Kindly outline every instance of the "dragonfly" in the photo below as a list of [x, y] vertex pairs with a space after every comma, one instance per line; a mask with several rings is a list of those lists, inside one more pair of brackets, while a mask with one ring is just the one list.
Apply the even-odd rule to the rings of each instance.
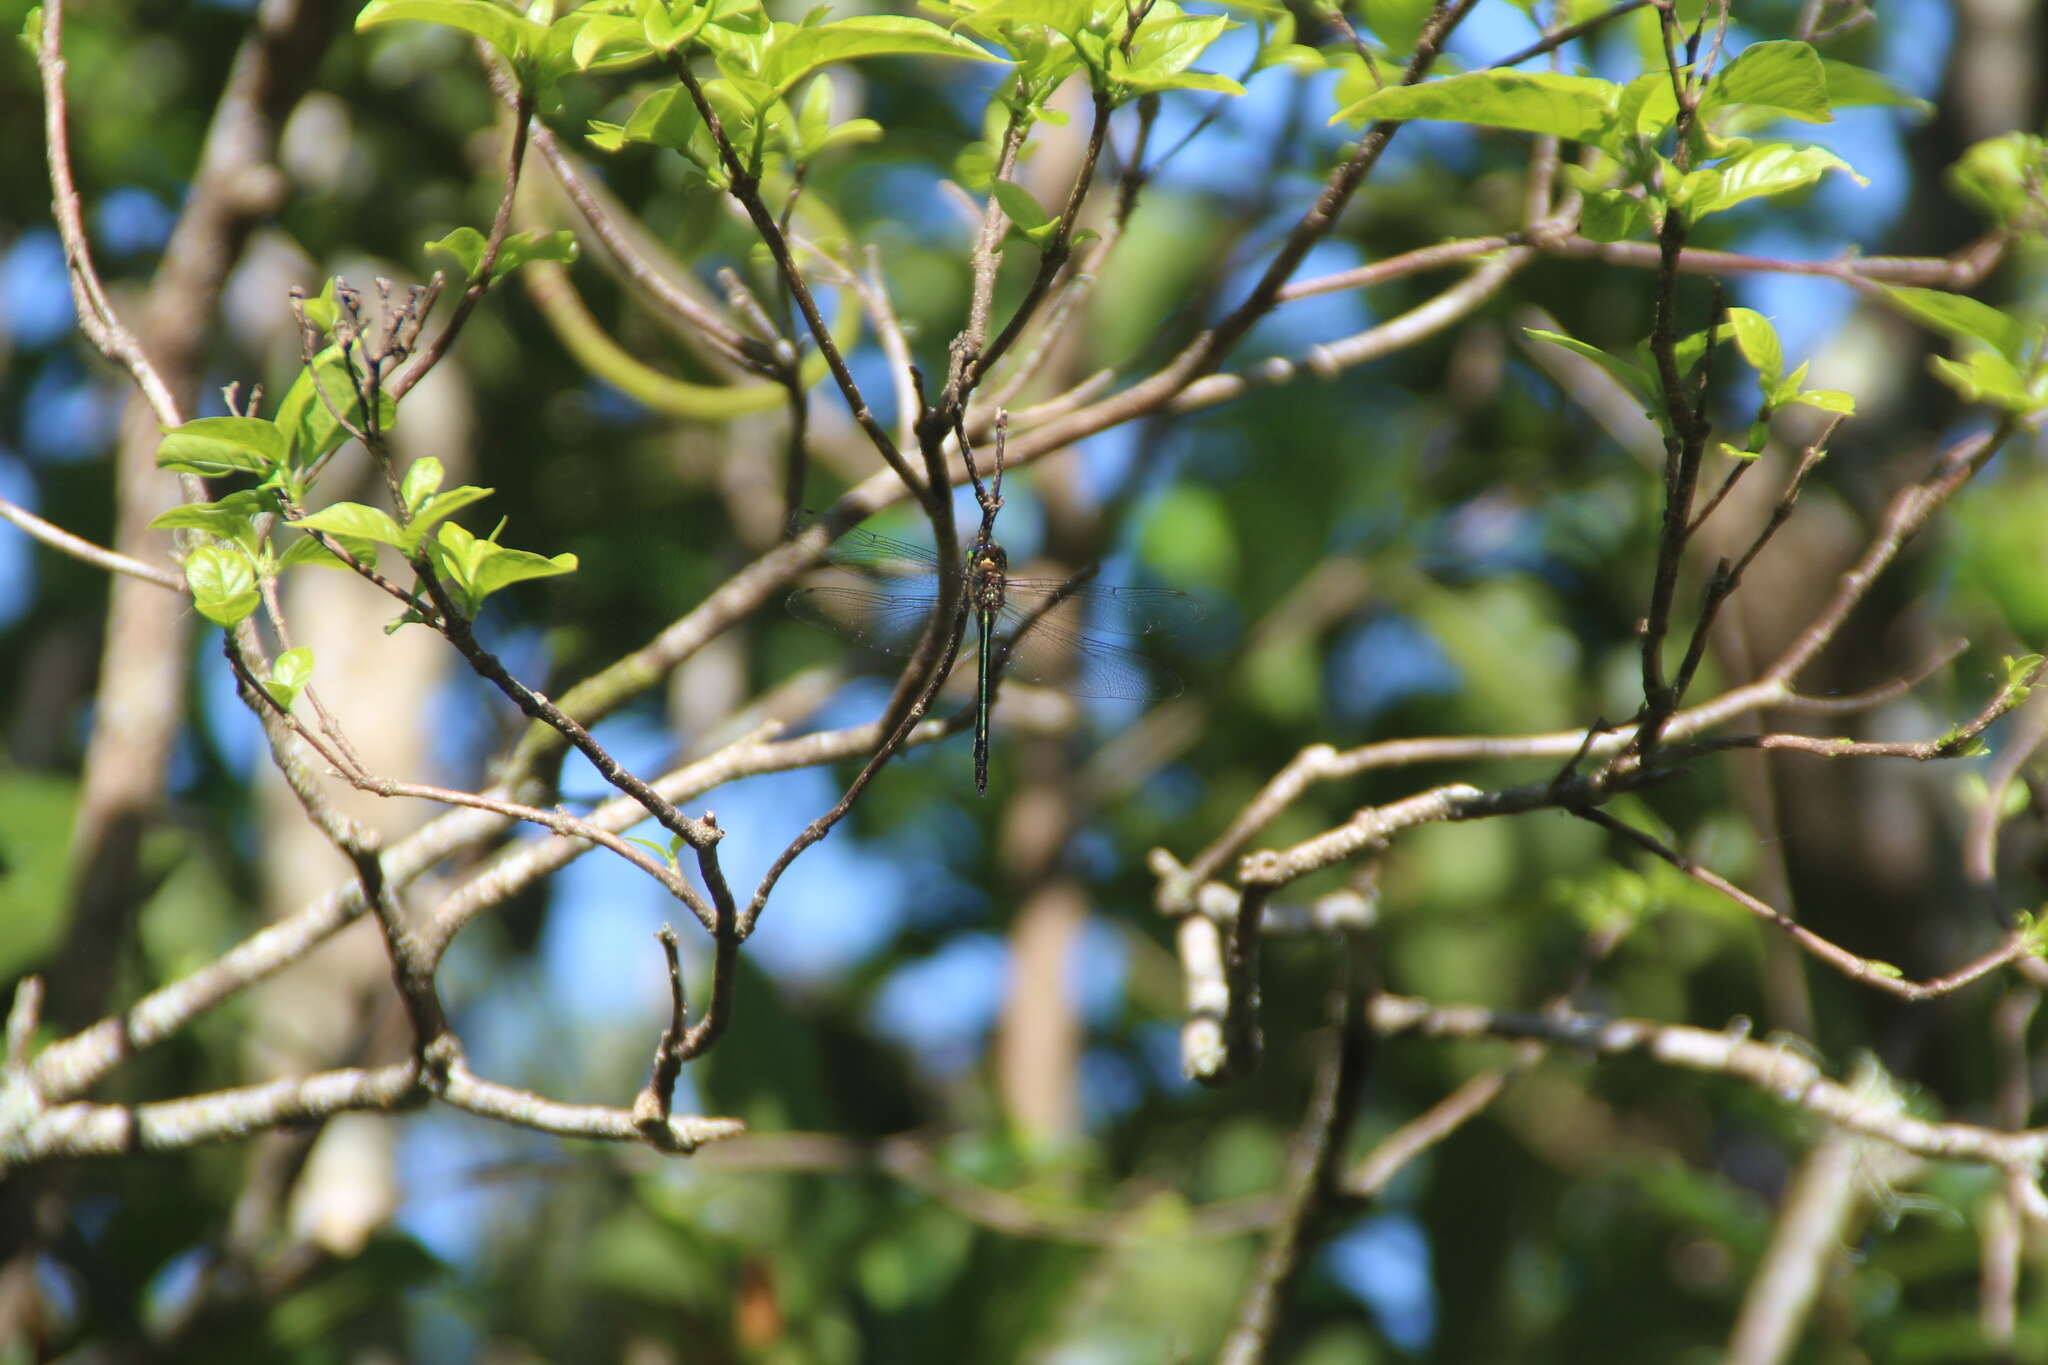
[[[992, 539], [978, 538], [967, 549], [963, 587], [971, 635], [959, 652], [977, 656], [974, 737], [976, 791], [986, 793], [994, 662], [1001, 658], [1003, 673], [1081, 698], [1161, 700], [1181, 693], [1181, 679], [1130, 647], [1139, 636], [1173, 632], [1202, 618], [1200, 600], [1177, 590], [1010, 576], [1006, 551]], [[801, 588], [787, 599], [788, 608], [796, 618], [889, 654], [912, 654], [939, 605], [939, 563], [931, 549], [856, 527], [845, 532], [826, 555], [829, 566], [854, 583]]]

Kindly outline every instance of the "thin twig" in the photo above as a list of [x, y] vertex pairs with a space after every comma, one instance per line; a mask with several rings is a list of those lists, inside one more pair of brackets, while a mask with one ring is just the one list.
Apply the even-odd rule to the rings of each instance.
[[[492, 275], [509, 228], [525, 157], [533, 110], [533, 93], [522, 84], [510, 108], [511, 125], [504, 180], [497, 209], [478, 264], [449, 321], [429, 345], [407, 368], [391, 378], [388, 390], [392, 401], [399, 401], [440, 362], [493, 282]], [[366, 405], [366, 411], [375, 412], [374, 396]]]
[[66, 555], [106, 571], [125, 574], [153, 583], [177, 593], [189, 595], [189, 588], [182, 576], [173, 571], [152, 566], [89, 541], [51, 523], [4, 498], [0, 498], [0, 518], [14, 525], [33, 538]]

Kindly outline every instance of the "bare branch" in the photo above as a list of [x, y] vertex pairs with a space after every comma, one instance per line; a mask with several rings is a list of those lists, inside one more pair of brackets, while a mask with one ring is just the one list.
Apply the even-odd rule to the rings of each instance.
[[182, 576], [173, 571], [154, 567], [131, 557], [97, 545], [49, 522], [4, 498], [0, 498], [0, 518], [14, 525], [33, 538], [66, 555], [110, 572], [126, 574], [182, 594], [189, 594], [189, 589]]

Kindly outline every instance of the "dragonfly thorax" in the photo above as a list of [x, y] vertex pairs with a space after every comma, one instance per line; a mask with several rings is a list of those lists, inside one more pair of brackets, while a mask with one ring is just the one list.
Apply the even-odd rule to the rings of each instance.
[[969, 552], [966, 591], [971, 608], [978, 612], [995, 612], [1001, 610], [1005, 600], [1007, 565], [1007, 553], [998, 545], [989, 543], [976, 546]]

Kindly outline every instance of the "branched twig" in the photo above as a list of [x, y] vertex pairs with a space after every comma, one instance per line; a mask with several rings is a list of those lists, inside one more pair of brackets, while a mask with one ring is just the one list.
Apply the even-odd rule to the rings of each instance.
[[1518, 1013], [1383, 994], [1369, 1002], [1368, 1015], [1375, 1031], [1383, 1038], [1418, 1036], [1443, 1039], [1527, 1041], [1602, 1056], [1638, 1056], [1681, 1069], [1726, 1076], [1850, 1131], [1881, 1140], [1922, 1157], [1981, 1163], [2032, 1176], [2048, 1158], [2048, 1128], [2008, 1133], [1974, 1124], [1930, 1121], [1911, 1116], [1897, 1095], [1874, 1095], [1828, 1078], [1807, 1046], [1791, 1047], [1749, 1039], [1746, 1027], [1717, 1032], [1690, 1026], [1566, 1011]]
[[729, 192], [741, 204], [772, 256], [854, 419], [895, 474], [912, 490], [918, 487], [917, 479], [892, 437], [873, 414], [795, 262], [787, 238], [760, 195], [760, 181], [731, 142], [715, 109], [709, 102], [685, 55], [679, 50], [671, 55], [670, 67], [684, 87], [712, 137], [728, 178]]
[[[492, 274], [509, 228], [525, 157], [533, 111], [533, 93], [522, 84], [510, 106], [511, 125], [504, 182], [495, 216], [476, 269], [447, 324], [411, 365], [390, 379], [389, 392], [393, 402], [400, 400], [440, 362], [493, 282]], [[366, 405], [367, 412], [375, 413], [374, 395]]]
[[48, 0], [42, 8], [41, 41], [35, 53], [44, 95], [44, 134], [52, 191], [52, 208], [62, 240], [79, 327], [96, 348], [128, 370], [160, 426], [173, 427], [183, 422], [178, 401], [136, 338], [115, 311], [93, 264], [79, 197], [73, 178], [67, 127], [66, 64], [62, 55], [64, 8], [62, 0]]
[[1356, 962], [1347, 960], [1338, 965], [1342, 981], [1332, 992], [1330, 1041], [1317, 1073], [1313, 1097], [1296, 1133], [1280, 1197], [1280, 1213], [1268, 1231], [1266, 1244], [1241, 1296], [1237, 1317], [1216, 1358], [1220, 1365], [1257, 1365], [1268, 1358], [1296, 1279], [1317, 1244], [1319, 1228], [1340, 1198], [1338, 1174], [1371, 1057], [1371, 1036], [1365, 1027], [1364, 988]]
[[1773, 925], [1804, 950], [1849, 978], [1909, 1001], [1917, 1002], [1948, 995], [2032, 951], [2024, 936], [2009, 932], [1997, 948], [1946, 974], [1923, 982], [1907, 981], [1896, 966], [1857, 955], [1827, 939], [1644, 832], [1597, 808], [1570, 808], [1571, 813], [1617, 835], [1660, 858], [1690, 878], [1719, 893], [1761, 921]]

